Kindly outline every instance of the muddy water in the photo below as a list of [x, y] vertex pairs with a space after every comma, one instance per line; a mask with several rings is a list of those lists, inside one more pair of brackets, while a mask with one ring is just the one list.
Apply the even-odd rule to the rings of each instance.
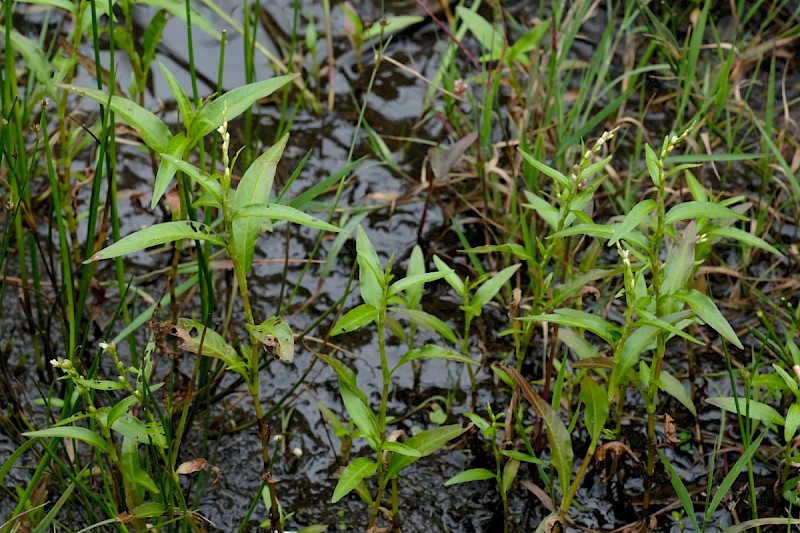
[[[445, 137], [436, 120], [418, 127], [428, 89], [414, 77], [388, 65], [381, 65], [371, 92], [363, 96], [372, 65], [369, 52], [363, 56], [366, 71], [357, 73], [356, 57], [343, 33], [345, 21], [340, 8], [333, 6], [336, 66], [333, 75], [334, 110], [322, 105], [320, 114], [299, 110], [277, 180], [285, 179], [309, 150], [312, 154], [289, 194], [294, 195], [345, 166], [355, 137], [353, 157], [369, 156], [343, 194], [341, 208], [377, 207], [362, 223], [384, 263], [392, 255], [398, 272], [404, 271], [410, 251], [420, 236], [426, 253], [438, 252], [455, 255], [460, 246], [447, 230], [449, 222], [434, 203], [427, 212], [424, 227], [420, 229], [426, 195], [419, 192], [390, 207], [388, 200], [411, 192], [418, 184], [426, 148], [417, 144], [386, 140], [399, 172], [378, 164], [362, 132], [357, 132], [355, 100], [366, 104], [365, 118], [380, 136], [413, 136], [439, 142]], [[263, 402], [266, 408], [287, 394], [291, 397], [283, 412], [270, 420], [274, 432], [282, 435], [274, 474], [280, 479], [279, 496], [285, 511], [295, 513], [288, 526], [293, 530], [312, 523], [326, 523], [331, 531], [363, 531], [367, 516], [364, 505], [352, 494], [334, 505], [329, 504], [340, 463], [340, 444], [318, 411], [318, 401], [346, 419], [335, 376], [311, 352], [320, 345], [309, 339], [298, 350], [293, 365], [271, 364], [262, 375]], [[482, 482], [443, 487], [444, 480], [470, 467], [493, 467], [478, 438], [468, 446], [418, 461], [404, 472], [400, 487], [405, 531], [499, 531], [500, 499], [492, 482]], [[221, 471], [218, 477], [204, 492], [198, 510], [218, 531], [234, 531], [247, 512], [259, 483], [260, 443], [253, 429], [232, 432], [230, 428], [253, 421], [254, 414], [242, 386], [212, 405], [210, 450], [202, 451], [197, 443], [203, 440], [199, 428], [190, 433], [182, 460], [204, 456]], [[428, 361], [415, 390], [410, 370], [398, 372], [388, 412], [399, 417], [433, 396], [441, 406], [451, 403], [450, 423], [461, 422], [467, 409], [468, 376], [458, 365]], [[578, 495], [572, 518], [586, 528], [607, 529], [634, 521], [638, 515], [625, 496], [642, 490], [638, 473], [622, 488], [605, 482], [599, 469], [591, 469]], [[354, 244], [344, 248], [319, 293], [321, 267], [313, 266], [303, 280], [286, 320], [299, 332], [334, 305], [344, 293], [353, 267]], [[152, 177], [148, 155], [121, 145], [121, 187], [125, 192], [123, 234], [160, 221], [162, 215], [137, 208], [137, 197], [148, 206]], [[396, 38], [386, 53], [428, 76], [436, 70], [441, 44], [436, 44], [433, 24], [426, 22]], [[375, 333], [369, 329], [334, 339], [354, 355], [341, 355], [358, 374], [359, 384], [377, 405], [380, 377]], [[278, 312], [284, 275], [283, 263], [257, 264], [250, 279], [257, 316], [264, 318]], [[300, 228], [292, 231], [288, 243], [282, 230], [259, 241], [256, 259], [305, 259], [317, 234]], [[181, 22], [173, 19], [165, 31], [158, 57], [188, 89], [186, 34]], [[503, 359], [510, 347], [491, 333], [507, 327], [502, 313], [489, 309], [472, 344], [474, 358], [484, 350], [490, 360]], [[217, 74], [218, 42], [197, 31], [194, 36], [201, 95], [211, 93]], [[447, 288], [434, 284], [429, 288], [423, 307], [460, 328], [458, 304]], [[244, 140], [240, 129], [233, 137], [258, 148], [272, 144], [279, 114], [273, 103], [259, 107], [255, 137]], [[223, 82], [227, 90], [244, 84], [242, 39], [230, 30]], [[519, 521], [525, 515], [527, 526], [536, 526], [548, 510], [519, 487], [511, 509]], [[264, 23], [277, 30], [291, 28], [292, 1], [264, 2]], [[479, 373], [479, 412], [488, 403], [502, 410], [509, 399], [496, 388], [489, 370]], [[178, 122], [175, 105], [158, 71], [146, 105], [155, 110], [163, 101], [166, 117]], [[125, 259], [131, 272], [143, 273], [167, 266], [168, 255], [136, 254]], [[396, 425], [408, 433], [432, 426], [425, 407]], [[353, 2], [365, 21], [380, 17], [380, 2]], [[697, 465], [691, 455], [670, 457], [689, 481]], [[315, 18], [319, 35], [324, 35], [323, 17], [316, 2], [304, 2], [303, 14]], [[141, 284], [142, 289], [157, 299], [164, 289], [166, 274]], [[413, 1], [386, 2], [387, 13], [414, 13]], [[220, 7], [238, 21], [242, 18], [241, 2], [226, 0]], [[391, 340], [387, 349], [390, 363], [399, 359], [405, 351], [400, 343]], [[257, 79], [265, 79], [274, 74], [257, 52]], [[286, 286], [294, 287], [300, 278], [301, 266], [289, 266]], [[14, 470], [6, 482], [11, 486], [24, 484], [25, 470]], [[308, 335], [323, 338], [333, 323], [330, 317]], [[266, 518], [263, 504], [258, 505], [251, 521], [252, 529]], [[29, 371], [17, 377], [33, 391], [36, 377]], [[15, 344], [10, 360], [20, 360], [26, 347]], [[0, 440], [0, 458], [15, 447], [7, 440]], [[258, 41], [276, 49], [268, 32], [261, 31]], [[360, 303], [356, 293], [347, 296], [345, 311]], [[17, 306], [16, 296], [6, 291], [4, 307]], [[190, 376], [193, 361], [185, 357], [179, 368]], [[316, 58], [303, 58], [325, 64], [324, 39]], [[326, 76], [316, 91], [325, 99], [329, 87]], [[519, 14], [529, 3], [519, 2], [505, 7]], [[422, 330], [417, 343], [437, 340]], [[145, 23], [151, 13], [144, 7], [136, 15]], [[226, 24], [209, 12], [214, 27], [224, 28]], [[371, 452], [359, 442], [352, 455]], [[0, 498], [2, 515], [7, 512], [6, 498]], [[293, 314], [308, 300], [313, 300], [306, 310]], [[325, 258], [330, 241], [326, 241], [320, 257]], [[590, 58], [591, 46], [578, 53]], [[186, 483], [189, 493], [195, 489], [193, 480]], [[22, 323], [7, 326], [22, 332]], [[540, 376], [539, 368], [531, 368], [530, 375]], [[168, 369], [167, 360], [161, 360], [161, 371]], [[632, 430], [630, 440], [642, 439]], [[108, 275], [102, 265], [97, 276]], [[519, 479], [528, 478], [523, 467]], [[585, 29], [591, 35], [591, 21]]]

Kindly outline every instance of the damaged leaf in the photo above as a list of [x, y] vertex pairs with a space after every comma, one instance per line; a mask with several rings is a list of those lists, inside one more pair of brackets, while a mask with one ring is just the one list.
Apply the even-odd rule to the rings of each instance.
[[274, 354], [282, 361], [289, 363], [293, 362], [294, 352], [294, 336], [289, 326], [282, 317], [270, 317], [257, 326], [246, 325], [248, 331], [263, 345], [270, 348], [274, 348]]

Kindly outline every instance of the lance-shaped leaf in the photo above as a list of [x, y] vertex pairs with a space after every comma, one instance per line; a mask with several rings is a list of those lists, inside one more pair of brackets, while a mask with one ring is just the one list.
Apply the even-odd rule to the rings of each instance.
[[83, 263], [89, 263], [100, 260], [112, 258], [143, 250], [150, 247], [176, 241], [182, 239], [204, 240], [222, 246], [225, 242], [210, 232], [207, 226], [201, 223], [188, 221], [176, 221], [153, 225], [128, 235], [120, 240], [96, 253]]
[[445, 339], [455, 344], [459, 342], [457, 336], [449, 326], [444, 321], [433, 315], [417, 309], [412, 309], [401, 307], [391, 307], [389, 310], [406, 316], [419, 326], [439, 333]]
[[721, 335], [740, 349], [743, 349], [743, 345], [733, 329], [712, 300], [704, 294], [694, 289], [687, 291], [682, 291], [672, 296], [675, 299], [687, 303], [690, 307], [704, 322], [715, 330]]
[[661, 290], [663, 294], [672, 294], [681, 289], [685, 286], [693, 270], [695, 257], [695, 247], [697, 239], [696, 228], [693, 220], [687, 226], [680, 236], [677, 243], [668, 253], [663, 270], [664, 274]]
[[682, 383], [670, 373], [662, 369], [659, 377], [660, 383], [660, 388], [678, 400], [682, 404], [695, 416], [697, 416], [696, 409], [691, 397], [684, 387]]
[[344, 380], [340, 379], [340, 394], [351, 421], [351, 425], [355, 425], [363, 434], [371, 448], [377, 452], [380, 434], [378, 427], [377, 419], [374, 413], [370, 408], [365, 397], [361, 394], [356, 393]]
[[170, 140], [166, 149], [162, 154], [162, 161], [157, 172], [153, 187], [153, 192], [151, 200], [151, 209], [154, 209], [167, 190], [178, 168], [175, 162], [183, 157], [188, 145], [188, 140], [183, 133], [178, 133]]
[[[209, 197], [209, 200], [213, 202], [217, 205], [221, 205], [222, 201], [222, 187], [219, 181], [201, 170], [195, 166], [179, 158], [167, 153], [162, 153], [161, 156], [163, 161], [167, 162], [175, 166], [179, 170], [185, 173], [193, 181], [198, 184]], [[177, 134], [175, 138], [179, 138]], [[162, 162], [162, 169], [164, 165]]]
[[242, 208], [233, 215], [234, 222], [240, 219], [251, 217], [262, 219], [259, 224], [263, 224], [263, 219], [274, 221], [277, 220], [283, 220], [326, 231], [335, 232], [341, 231], [341, 229], [335, 226], [294, 208], [286, 205], [272, 203], [268, 204], [249, 205]]
[[[519, 151], [527, 162], [539, 171], [548, 176], [565, 188], [569, 187], [570, 183], [569, 179], [562, 173], [542, 163], [521, 149]], [[529, 195], [528, 197], [529, 201], [531, 198]]]
[[204, 107], [197, 113], [193, 122], [188, 136], [193, 145], [220, 126], [224, 120], [231, 120], [239, 115], [249, 108], [259, 100], [268, 96], [288, 83], [299, 75], [291, 74], [249, 84], [239, 87], [219, 96], [215, 100]]
[[192, 105], [181, 84], [169, 70], [161, 63], [158, 64], [163, 74], [176, 101], [184, 127], [188, 129], [194, 116], [194, 113]]
[[467, 364], [478, 364], [478, 363], [460, 353], [448, 348], [441, 347], [433, 344], [426, 344], [420, 348], [414, 349], [407, 352], [400, 360], [392, 371], [392, 372], [404, 364], [413, 360], [426, 359], [443, 359], [450, 360]]
[[734, 414], [738, 413], [751, 419], [760, 421], [769, 426], [773, 424], [783, 426], [785, 422], [782, 416], [772, 407], [767, 404], [755, 400], [738, 397], [710, 397], [705, 400], [707, 403]]
[[354, 489], [365, 479], [375, 474], [378, 465], [367, 457], [359, 457], [350, 462], [340, 478], [334, 491], [331, 503], [335, 503]]
[[384, 274], [376, 252], [368, 237], [360, 224], [357, 229], [356, 245], [357, 249], [357, 260], [359, 267], [359, 287], [363, 301], [374, 308], [379, 309], [383, 308], [383, 290]]
[[646, 143], [645, 147], [646, 157], [646, 165], [652, 181], [657, 188], [659, 186], [663, 178], [663, 166], [658, 156], [650, 145]]
[[[443, 426], [425, 430], [406, 440], [403, 444], [420, 452], [420, 457], [428, 456], [441, 448], [451, 440], [459, 436], [469, 429], [471, 425], [463, 427], [459, 424], [452, 424], [454, 425]], [[397, 476], [402, 469], [416, 461], [419, 458], [400, 454], [392, 454], [389, 460], [389, 467], [386, 476], [387, 481]]]
[[452, 477], [445, 482], [443, 486], [450, 486], [461, 483], [494, 479], [497, 477], [495, 473], [484, 468], [474, 468], [462, 472]]
[[[235, 213], [245, 206], [256, 205], [268, 205], [270, 195], [277, 165], [285, 149], [289, 136], [288, 132], [274, 145], [255, 160], [244, 174], [233, 196], [231, 203], [231, 209]], [[232, 226], [235, 238], [236, 254], [245, 271], [249, 270], [253, 260], [255, 244], [262, 226], [267, 230], [271, 229], [268, 217], [250, 217], [235, 219]]]
[[354, 331], [371, 322], [378, 316], [378, 310], [368, 304], [362, 304], [347, 312], [335, 325], [332, 329], [330, 334], [334, 336], [342, 333]]
[[131, 100], [118, 96], [109, 96], [105, 91], [72, 85], [63, 85], [65, 89], [75, 93], [95, 100], [104, 105], [109, 105], [116, 115], [137, 131], [146, 145], [158, 153], [166, 151], [172, 136], [167, 126], [154, 114]]
[[568, 308], [554, 310], [553, 314], [533, 315], [520, 317], [520, 320], [527, 321], [537, 321], [548, 322], [570, 327], [589, 330], [613, 345], [615, 341], [621, 334], [620, 329], [614, 326], [600, 317], [584, 311]]
[[202, 323], [186, 318], [180, 318], [171, 333], [184, 341], [179, 347], [193, 353], [215, 358], [222, 360], [228, 369], [239, 372], [247, 367], [239, 357], [235, 349], [226, 342], [222, 336]]
[[783, 257], [783, 254], [777, 249], [762, 239], [748, 232], [735, 227], [723, 226], [711, 226], [706, 229], [706, 233], [709, 238], [716, 237], [730, 238], [738, 241], [746, 245], [763, 249], [779, 257]]
[[581, 380], [580, 399], [585, 405], [584, 417], [584, 421], [591, 440], [590, 446], [593, 448], [599, 440], [603, 430], [609, 414], [609, 408], [606, 391], [588, 375]]
[[665, 215], [664, 221], [669, 225], [679, 220], [684, 220], [694, 218], [725, 219], [748, 220], [745, 216], [732, 209], [717, 203], [702, 201], [692, 201], [679, 204], [670, 209]]
[[475, 316], [479, 316], [484, 305], [490, 302], [497, 294], [503, 286], [520, 267], [520, 264], [515, 264], [504, 269], [496, 274], [489, 277], [476, 291], [467, 309], [470, 312]]
[[545, 425], [551, 454], [550, 459], [558, 474], [562, 495], [567, 494], [572, 473], [574, 456], [570, 435], [564, 423], [553, 408], [536, 393], [528, 382], [514, 367], [502, 366], [502, 369], [516, 381], [524, 395], [532, 405], [534, 410], [543, 421]]
[[613, 246], [615, 243], [624, 238], [643, 221], [644, 221], [657, 206], [656, 202], [651, 199], [647, 199], [640, 202], [635, 206], [631, 210], [620, 224], [614, 228], [614, 236], [608, 241], [608, 246]]
[[64, 438], [78, 440], [84, 442], [97, 449], [105, 453], [109, 453], [109, 444], [99, 434], [86, 428], [71, 426], [66, 427], [55, 427], [34, 431], [21, 433], [22, 435], [32, 438]]
[[246, 325], [247, 330], [262, 344], [273, 349], [281, 361], [291, 363], [294, 355], [294, 336], [289, 326], [283, 318], [273, 316], [265, 320], [260, 324], [256, 326]]

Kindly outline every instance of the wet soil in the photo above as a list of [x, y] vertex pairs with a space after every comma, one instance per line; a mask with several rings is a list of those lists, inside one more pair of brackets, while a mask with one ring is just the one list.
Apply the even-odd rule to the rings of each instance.
[[[277, 180], [286, 178], [309, 150], [312, 154], [289, 194], [296, 194], [347, 165], [352, 139], [358, 134], [353, 157], [369, 156], [343, 195], [342, 208], [376, 207], [362, 224], [384, 263], [392, 256], [398, 272], [404, 271], [411, 248], [419, 243], [427, 253], [444, 253], [466, 266], [467, 259], [456, 252], [461, 246], [448, 230], [450, 222], [436, 202], [428, 207], [422, 228], [425, 192], [415, 194], [427, 148], [390, 139], [409, 135], [440, 142], [446, 133], [436, 120], [418, 126], [428, 90], [415, 77], [387, 65], [380, 67], [370, 94], [363, 93], [373, 63], [367, 56], [362, 74], [357, 71], [355, 55], [341, 32], [345, 23], [341, 10], [334, 8], [336, 68], [333, 76], [335, 107], [320, 114], [299, 110]], [[309, 339], [299, 346], [293, 365], [271, 364], [262, 374], [263, 403], [267, 406], [287, 394], [291, 399], [271, 421], [275, 432], [282, 435], [274, 474], [280, 479], [279, 494], [284, 509], [294, 513], [290, 529], [313, 523], [327, 524], [330, 531], [363, 531], [368, 513], [353, 493], [335, 505], [329, 504], [340, 463], [340, 443], [316, 407], [319, 402], [345, 418], [335, 375], [313, 355], [319, 345]], [[405, 471], [400, 487], [404, 531], [501, 531], [499, 494], [490, 481], [443, 487], [444, 481], [467, 468], [491, 466], [481, 438], [471, 435], [454, 448], [415, 463]], [[197, 510], [219, 531], [234, 531], [246, 514], [259, 484], [260, 444], [255, 430], [230, 431], [255, 419], [243, 386], [212, 405], [210, 450], [201, 449], [202, 429], [193, 429], [185, 443], [185, 459], [203, 456], [219, 469], [219, 475], [205, 489]], [[642, 481], [640, 466], [623, 459], [618, 478], [602, 464], [591, 467], [570, 517], [580, 529], [609, 530], [636, 521]], [[444, 408], [449, 401], [448, 423], [462, 422], [470, 407], [465, 392], [469, 387], [466, 373], [456, 363], [426, 362], [416, 388], [410, 371], [398, 373], [389, 413], [400, 417], [430, 397]], [[318, 264], [304, 277], [287, 317], [294, 331], [301, 331], [334, 305], [344, 292], [353, 267], [354, 246], [347, 245], [327, 278], [321, 281]], [[123, 145], [120, 172], [124, 214], [122, 234], [160, 221], [164, 214], [139, 208], [149, 203], [152, 173], [148, 155]], [[48, 386], [30, 367], [24, 339], [26, 324], [11, 314], [3, 314], [2, 325], [11, 384], [27, 413], [37, 413], [33, 402]], [[428, 20], [397, 36], [386, 52], [425, 75], [436, 68], [441, 46], [436, 43], [434, 25]], [[358, 373], [360, 386], [373, 401], [378, 397], [380, 380], [375, 333], [367, 329], [337, 339], [353, 356], [346, 361]], [[295, 286], [303, 266], [290, 265], [285, 283], [283, 263], [256, 265], [251, 278], [257, 315], [264, 317], [277, 313], [282, 285]], [[489, 363], [513, 358], [510, 344], [495, 335], [507, 327], [504, 314], [493, 308], [477, 324], [472, 349], [485, 355]], [[313, 245], [315, 233], [293, 228], [288, 237], [281, 231], [259, 243], [257, 259], [304, 259]], [[172, 20], [166, 31], [157, 57], [188, 87], [185, 31], [179, 20]], [[362, 130], [356, 134], [354, 100], [365, 98], [367, 120], [372, 128], [386, 139], [398, 168], [394, 170], [377, 163]], [[515, 488], [511, 506], [520, 531], [532, 531], [549, 511], [544, 503], [521, 485]], [[691, 491], [707, 483], [696, 446], [665, 451]], [[484, 413], [487, 403], [504, 410], [509, 398], [486, 365], [479, 374], [478, 411]], [[459, 305], [444, 287], [431, 284], [423, 308], [456, 325]], [[200, 81], [216, 79], [218, 42], [201, 34], [194, 34]], [[223, 85], [228, 89], [244, 84], [241, 37], [230, 31]], [[637, 395], [631, 394], [625, 411], [638, 419], [625, 421], [625, 439], [634, 451], [644, 451], [644, 410]], [[272, 103], [260, 107], [255, 138], [239, 140], [257, 147], [271, 144], [280, 113]], [[154, 109], [163, 101], [165, 117], [177, 120], [174, 102], [160, 74], [156, 74], [146, 105]], [[262, 4], [269, 27], [291, 28], [292, 1], [284, 0]], [[125, 259], [130, 272], [142, 274], [168, 266], [169, 254], [136, 254]], [[397, 424], [408, 433], [433, 426], [424, 407]], [[26, 459], [6, 477], [6, 486], [24, 486], [33, 458]], [[380, 18], [380, 2], [354, 2], [364, 21]], [[166, 274], [141, 283], [139, 288], [158, 299], [166, 284]], [[8, 428], [0, 435], [0, 459], [7, 458], [17, 445]], [[688, 427], [694, 425], [681, 406], [670, 400], [664, 408]], [[413, 2], [386, 2], [386, 14], [415, 12]], [[719, 422], [717, 413], [700, 412], [701, 426], [712, 433]], [[664, 504], [675, 503], [667, 477], [659, 480]], [[398, 360], [406, 350], [399, 342], [389, 342], [389, 362]], [[241, 3], [227, 0], [220, 5], [235, 18], [241, 19]], [[13, 309], [20, 305], [16, 292], [6, 290], [2, 308]], [[541, 376], [541, 357], [535, 357], [526, 368], [526, 375]], [[263, 505], [258, 505], [251, 521], [251, 531], [266, 518]], [[321, 36], [323, 14], [310, 2], [306, 12], [314, 15]], [[701, 384], [727, 393], [726, 378]], [[583, 457], [586, 435], [576, 435], [576, 457]], [[333, 323], [330, 318], [309, 335], [323, 337]], [[12, 505], [7, 495], [0, 497], [0, 515], [5, 516]], [[677, 522], [664, 516], [658, 529], [677, 530]], [[258, 80], [273, 75], [262, 60], [258, 65]], [[518, 2], [505, 7], [522, 16], [528, 3]], [[187, 377], [194, 362], [187, 356], [178, 366]], [[575, 49], [578, 56], [590, 57], [594, 50], [588, 45]], [[360, 303], [356, 293], [348, 295], [344, 310]], [[731, 517], [722, 512], [716, 526], [723, 529]], [[767, 493], [770, 470], [759, 468]], [[697, 352], [697, 360], [713, 360], [717, 355]], [[363, 443], [357, 443], [352, 456], [367, 451]], [[96, 274], [100, 280], [110, 271], [101, 265]], [[324, 82], [315, 92], [323, 95], [329, 86]], [[436, 339], [422, 330], [420, 341]], [[170, 368], [166, 358], [160, 362], [161, 372]], [[591, 43], [592, 21], [584, 28]], [[219, 28], [224, 24], [211, 14], [207, 15]], [[518, 479], [531, 479], [524, 467]], [[138, 312], [146, 307], [145, 301], [136, 303]], [[201, 94], [213, 90], [201, 83]], [[138, 13], [146, 21], [148, 8]], [[310, 299], [311, 305], [294, 315]], [[110, 288], [107, 298], [117, 297]], [[395, 204], [386, 199], [403, 198]]]

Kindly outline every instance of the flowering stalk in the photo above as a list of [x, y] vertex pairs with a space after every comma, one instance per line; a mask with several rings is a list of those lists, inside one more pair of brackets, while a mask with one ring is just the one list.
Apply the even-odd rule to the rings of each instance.
[[[248, 359], [249, 375], [247, 381], [256, 416], [262, 450], [262, 481], [267, 487], [270, 499], [270, 529], [282, 533], [283, 525], [281, 521], [276, 491], [277, 480], [272, 476], [269, 443], [270, 429], [265, 419], [260, 400], [259, 363], [260, 343], [249, 327], [250, 331], [250, 347], [245, 353]], [[232, 261], [237, 284], [242, 300], [247, 325], [255, 326], [254, 318], [248, 290], [245, 268], [236, 252], [236, 244], [233, 223], [233, 214], [230, 207], [230, 197], [232, 173], [232, 162], [230, 156], [230, 134], [228, 130], [227, 105], [223, 109], [223, 123], [218, 129], [222, 142], [222, 160], [224, 168], [221, 179], [222, 191], [222, 210], [226, 239], [227, 254]]]

